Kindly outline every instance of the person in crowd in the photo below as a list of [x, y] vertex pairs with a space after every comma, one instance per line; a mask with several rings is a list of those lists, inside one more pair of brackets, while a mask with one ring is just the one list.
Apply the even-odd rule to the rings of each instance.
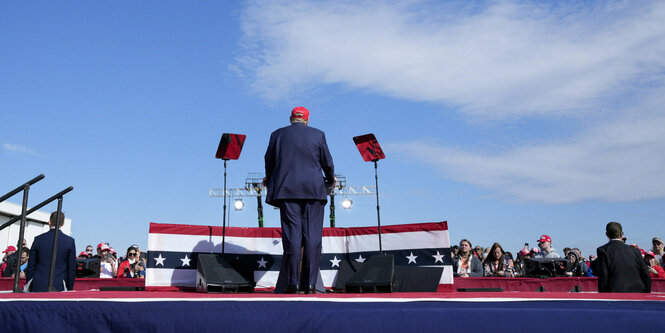
[[0, 276], [4, 276], [2, 275], [7, 266], [7, 261], [8, 257], [16, 252], [16, 247], [10, 245], [10, 246], [7, 247], [5, 251], [3, 251], [4, 257], [3, 255], [2, 261], [0, 264]]
[[531, 258], [532, 258], [532, 256], [531, 252], [528, 248], [528, 245], [527, 247], [522, 249], [518, 254], [518, 258], [514, 261], [515, 277], [526, 277], [526, 273], [525, 260]]
[[100, 254], [101, 257], [100, 262], [100, 278], [116, 278], [118, 269], [118, 264], [115, 258], [111, 255], [110, 251], [110, 247], [106, 244], [102, 244]]
[[556, 252], [556, 250], [551, 246], [552, 240], [550, 236], [546, 235], [542, 235], [538, 241], [538, 247], [540, 248], [540, 252], [535, 255], [535, 258], [561, 258], [560, 254]]
[[117, 278], [137, 278], [141, 275], [139, 271], [143, 270], [140, 264], [139, 255], [140, 257], [140, 252], [134, 247], [130, 246], [127, 250], [125, 258], [127, 259], [120, 263], [118, 270]]
[[592, 276], [590, 268], [584, 263], [580, 261], [577, 253], [573, 250], [568, 252], [567, 258], [569, 262], [565, 272], [567, 276], [574, 276], [578, 277], [583, 276]]
[[28, 266], [28, 261], [30, 257], [30, 249], [26, 247], [23, 247], [20, 259], [20, 272], [19, 276], [22, 280], [26, 278], [26, 269]]
[[97, 247], [97, 253], [93, 256], [90, 258], [101, 259], [102, 259], [102, 248], [105, 244], [108, 248], [108, 243], [99, 243]]
[[77, 258], [78, 259], [88, 259], [90, 258], [88, 254], [89, 253], [85, 251], [81, 251], [83, 252], [80, 252]]
[[533, 247], [530, 252], [531, 254], [531, 258], [536, 258], [537, 254], [541, 253], [540, 252], [540, 249], [537, 247]]
[[483, 247], [477, 245], [474, 249], [474, 254], [476, 257], [482, 261], [483, 259]]
[[569, 252], [571, 251], [571, 248], [570, 247], [566, 247], [563, 249], [563, 253], [564, 257], [567, 257]]
[[591, 267], [595, 275], [598, 276], [598, 292], [620, 292], [649, 293], [651, 290], [651, 278], [649, 275], [649, 269], [639, 251], [627, 245], [622, 241], [623, 233], [621, 224], [617, 222], [609, 222], [606, 226], [606, 236], [610, 239], [608, 243], [598, 248], [597, 249], [597, 259], [593, 261]]
[[644, 258], [647, 265], [649, 269], [650, 277], [653, 278], [665, 278], [665, 271], [662, 267], [659, 262], [656, 258], [656, 254], [652, 251], [648, 251], [647, 253], [646, 251]]
[[484, 262], [484, 277], [514, 277], [514, 262], [505, 256], [505, 252], [499, 243], [494, 243], [489, 252], [487, 257]]
[[[49, 291], [49, 281], [53, 252], [53, 244], [56, 233], [55, 234], [56, 222], [61, 228], [65, 222], [65, 217], [64, 213], [53, 212], [50, 216], [49, 223], [50, 230], [38, 236], [34, 239], [30, 253], [29, 267], [27, 277], [28, 281], [32, 280], [30, 290], [34, 292], [44, 292]], [[55, 254], [56, 260], [53, 269], [53, 277], [52, 286], [56, 291], [73, 290], [75, 280], [76, 264], [75, 260], [76, 256], [75, 239], [58, 230], [57, 248]]]
[[93, 246], [91, 245], [87, 245], [85, 251], [88, 255], [89, 258], [92, 258], [94, 254], [93, 251]]
[[652, 240], [652, 249], [651, 251], [655, 253], [656, 259], [659, 263], [661, 267], [665, 265], [662, 258], [665, 253], [663, 239], [659, 237], [654, 237]]
[[463, 238], [459, 244], [459, 253], [453, 260], [453, 277], [483, 277], [483, 269], [481, 260], [473, 254], [471, 242]]
[[451, 257], [454, 258], [459, 255], [459, 247], [458, 245], [454, 245], [451, 249]]
[[485, 249], [484, 247], [482, 259], [483, 261], [488, 257], [490, 250], [489, 246], [488, 248], [487, 246]]

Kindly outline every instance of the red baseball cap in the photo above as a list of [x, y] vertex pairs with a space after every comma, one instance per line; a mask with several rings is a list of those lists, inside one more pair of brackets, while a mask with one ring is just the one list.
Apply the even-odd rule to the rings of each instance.
[[11, 251], [15, 252], [17, 250], [13, 245], [12, 247], [11, 245], [7, 247], [5, 251], [1, 252], [3, 253], [6, 253]]
[[538, 241], [539, 242], [550, 242], [551, 244], [551, 240], [552, 241], [550, 236], [546, 235], [542, 235]]
[[81, 256], [86, 256], [86, 257], [90, 255], [86, 252], [84, 251], [83, 251], [78, 255]]
[[309, 110], [303, 107], [298, 106], [293, 109], [291, 114], [291, 118], [296, 118], [300, 119], [309, 120]]
[[646, 252], [644, 255], [646, 256], [650, 256], [654, 258], [656, 257], [655, 253], [651, 251]]
[[99, 249], [100, 249], [104, 246], [102, 245], [105, 245], [105, 243], [99, 243], [97, 247]]
[[529, 250], [525, 248], [526, 249], [522, 249], [519, 253], [520, 256], [525, 256], [530, 254], [530, 251]]

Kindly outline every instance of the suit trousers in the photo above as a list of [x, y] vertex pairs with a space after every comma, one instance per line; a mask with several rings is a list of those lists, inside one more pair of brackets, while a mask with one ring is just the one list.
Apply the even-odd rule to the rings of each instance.
[[[279, 204], [282, 230], [283, 255], [280, 273], [280, 279], [285, 279], [288, 286], [301, 286], [316, 285], [318, 276], [321, 257], [323, 220], [326, 201], [297, 199], [281, 200]], [[300, 271], [301, 247], [304, 248], [302, 260], [302, 275]]]

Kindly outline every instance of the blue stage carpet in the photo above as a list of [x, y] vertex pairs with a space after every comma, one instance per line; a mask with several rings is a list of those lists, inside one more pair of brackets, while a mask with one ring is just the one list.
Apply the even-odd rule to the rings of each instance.
[[24, 297], [3, 294], [0, 298], [0, 327], [2, 332], [257, 332], [478, 332], [642, 332], [665, 328], [665, 303], [661, 297], [649, 298], [636, 296], [632, 299], [623, 295], [617, 299], [608, 299], [608, 294], [594, 294], [605, 299], [595, 299], [587, 295], [577, 298], [570, 294], [561, 298], [542, 293], [543, 298], [514, 298], [520, 295], [496, 297], [481, 293], [473, 294], [450, 293], [441, 297], [412, 297], [408, 294], [401, 294], [407, 297], [374, 297], [370, 295], [331, 297], [273, 297], [220, 295], [201, 297], [185, 297], [181, 294], [173, 298], [148, 293], [150, 298], [138, 298], [145, 293], [134, 293], [132, 297], [96, 298], [94, 294], [56, 293], [41, 294], [43, 299], [34, 294]]

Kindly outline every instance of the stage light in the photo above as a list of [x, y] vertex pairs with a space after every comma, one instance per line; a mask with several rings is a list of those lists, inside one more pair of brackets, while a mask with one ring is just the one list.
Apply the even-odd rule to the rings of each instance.
[[235, 199], [234, 203], [234, 207], [236, 211], [240, 211], [242, 210], [244, 206], [244, 201], [243, 203], [242, 199]]
[[350, 209], [352, 206], [353, 202], [352, 200], [348, 198], [344, 198], [341, 203], [341, 204], [344, 209]]

